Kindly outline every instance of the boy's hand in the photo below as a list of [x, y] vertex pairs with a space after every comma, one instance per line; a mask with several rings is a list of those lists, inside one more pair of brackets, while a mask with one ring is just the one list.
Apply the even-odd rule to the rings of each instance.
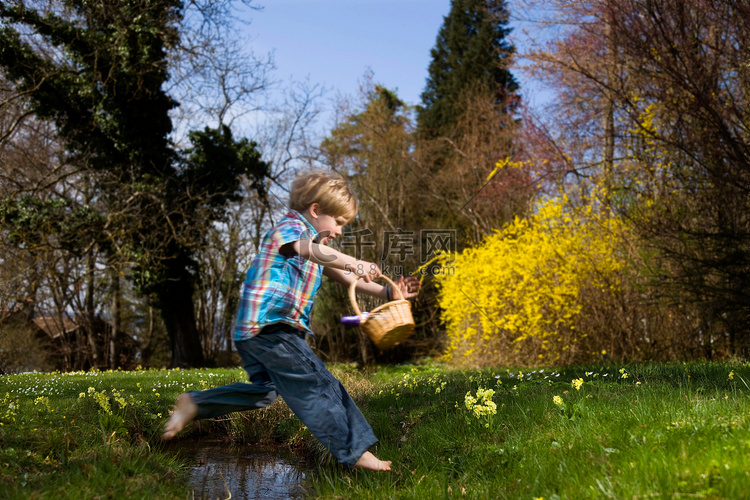
[[[402, 275], [395, 283], [398, 288], [405, 299], [411, 298], [417, 295], [421, 287], [421, 283], [418, 277], [412, 276], [405, 278]], [[391, 298], [396, 298], [397, 294], [391, 293]]]
[[379, 278], [382, 274], [382, 272], [378, 266], [374, 263], [369, 262], [367, 261], [359, 260], [352, 266], [347, 266], [347, 271], [352, 272], [363, 280], [363, 281], [368, 283], [375, 279]]

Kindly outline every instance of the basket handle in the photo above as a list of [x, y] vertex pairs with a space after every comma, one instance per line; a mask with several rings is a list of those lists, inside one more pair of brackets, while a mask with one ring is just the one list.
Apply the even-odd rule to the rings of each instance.
[[[357, 316], [359, 316], [362, 323], [365, 320], [359, 307], [356, 300], [356, 285], [361, 277], [357, 276], [350, 284], [349, 289], [349, 297], [354, 310]], [[395, 284], [392, 280], [385, 275], [381, 275], [380, 277], [386, 280], [392, 287], [399, 300], [404, 300], [403, 295], [400, 290]]]

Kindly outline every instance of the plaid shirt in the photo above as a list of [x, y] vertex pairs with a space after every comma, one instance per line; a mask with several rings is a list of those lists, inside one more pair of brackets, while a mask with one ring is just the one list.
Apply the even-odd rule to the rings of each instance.
[[322, 282], [322, 267], [296, 254], [282, 255], [279, 251], [283, 245], [303, 239], [315, 240], [317, 232], [301, 213], [292, 210], [274, 227], [265, 235], [258, 254], [254, 259], [246, 275], [242, 290], [242, 295], [234, 331], [234, 341], [244, 340], [254, 337], [266, 326], [275, 323], [283, 323], [305, 332], [312, 333], [309, 324], [314, 296]]

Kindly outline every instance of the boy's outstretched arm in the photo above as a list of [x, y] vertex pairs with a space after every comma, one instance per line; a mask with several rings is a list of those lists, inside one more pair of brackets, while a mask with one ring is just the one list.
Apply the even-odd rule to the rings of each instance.
[[[394, 290], [389, 290], [390, 286], [384, 286], [371, 281], [381, 276], [382, 272], [376, 264], [368, 261], [357, 259], [325, 245], [321, 245], [306, 239], [302, 239], [289, 244], [295, 252], [304, 258], [308, 259], [324, 267], [324, 274], [335, 281], [347, 286], [358, 277], [363, 279], [357, 284], [357, 290], [384, 299], [396, 299], [397, 295]], [[395, 283], [402, 295], [406, 299], [416, 296], [421, 288], [421, 283], [419, 279], [413, 276], [406, 278], [402, 276]]]
[[325, 245], [318, 244], [306, 239], [301, 239], [289, 244], [295, 253], [322, 266], [326, 269], [333, 269], [341, 271], [345, 271], [360, 278], [367, 283], [381, 276], [381, 270], [376, 264], [366, 261], [357, 259]]
[[[388, 285], [382, 285], [378, 283], [359, 281], [356, 287], [358, 291], [386, 300], [393, 300], [398, 298], [398, 294]], [[401, 276], [394, 282], [405, 299], [411, 298], [417, 295], [421, 288], [421, 284], [418, 278], [413, 276], [405, 278]], [[343, 271], [327, 267], [323, 270], [324, 275], [348, 288], [353, 280], [358, 277], [353, 273], [348, 271]]]

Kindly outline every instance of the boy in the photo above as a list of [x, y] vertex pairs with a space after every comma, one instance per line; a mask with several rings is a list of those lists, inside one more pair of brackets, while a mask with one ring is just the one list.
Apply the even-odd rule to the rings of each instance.
[[[336, 174], [313, 172], [295, 178], [290, 195], [290, 211], [264, 238], [260, 250], [247, 273], [235, 328], [234, 340], [251, 384], [237, 383], [204, 391], [191, 391], [178, 397], [175, 409], [165, 427], [163, 439], [171, 439], [192, 419], [216, 417], [231, 412], [261, 408], [270, 404], [280, 395], [299, 418], [341, 464], [371, 470], [390, 470], [391, 461], [380, 461], [368, 449], [378, 441], [371, 428], [343, 386], [314, 354], [303, 338], [311, 333], [309, 322], [314, 296], [320, 286], [322, 274], [348, 287], [352, 280], [359, 279], [356, 290], [389, 300], [395, 293], [374, 281], [382, 272], [376, 264], [356, 259], [326, 246], [327, 242], [341, 235], [344, 226], [356, 216], [358, 201], [345, 180]], [[396, 283], [405, 298], [416, 296], [420, 286], [417, 278], [401, 279]]]

